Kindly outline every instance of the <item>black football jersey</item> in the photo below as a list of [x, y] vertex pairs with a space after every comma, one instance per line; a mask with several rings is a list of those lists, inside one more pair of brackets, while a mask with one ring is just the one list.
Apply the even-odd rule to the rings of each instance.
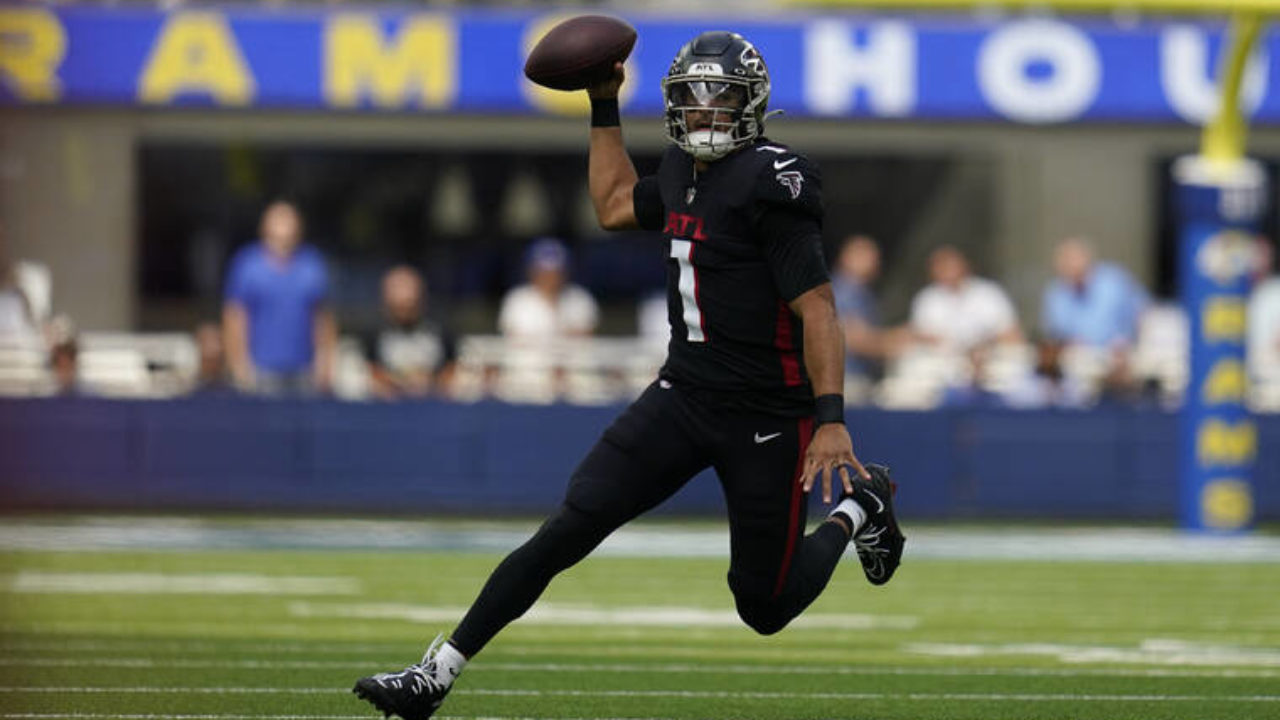
[[635, 185], [635, 212], [643, 228], [662, 232], [667, 265], [668, 316], [672, 331], [667, 360], [659, 376], [733, 406], [795, 416], [812, 413], [813, 394], [803, 360], [803, 327], [787, 302], [828, 280], [820, 238], [823, 211], [820, 174], [810, 161], [781, 144], [762, 139], [715, 162], [696, 174], [693, 159], [674, 145], [666, 150], [656, 175], [644, 178]]

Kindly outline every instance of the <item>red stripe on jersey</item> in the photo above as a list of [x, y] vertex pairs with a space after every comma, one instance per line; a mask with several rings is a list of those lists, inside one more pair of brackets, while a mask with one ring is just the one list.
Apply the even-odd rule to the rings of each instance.
[[782, 592], [794, 554], [800, 530], [804, 496], [801, 483], [806, 452], [812, 436], [814, 418], [803, 418], [798, 421], [799, 447], [795, 471], [791, 479], [792, 487], [786, 545], [783, 557], [775, 585], [773, 597], [778, 597]]
[[797, 386], [802, 384], [799, 361], [794, 345], [793, 318], [791, 310], [785, 302], [779, 299], [775, 336], [775, 347], [779, 352], [785, 386]]

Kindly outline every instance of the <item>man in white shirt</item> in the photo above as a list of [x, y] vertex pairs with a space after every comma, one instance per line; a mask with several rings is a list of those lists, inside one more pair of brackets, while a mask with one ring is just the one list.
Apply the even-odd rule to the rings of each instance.
[[918, 340], [939, 346], [945, 350], [966, 353], [993, 342], [1018, 341], [1022, 338], [1013, 306], [1003, 290], [992, 281], [972, 276], [967, 259], [956, 247], [945, 245], [934, 250], [929, 257], [929, 269], [932, 282], [918, 293], [911, 304], [910, 327]]
[[598, 306], [590, 293], [581, 287], [568, 282], [568, 251], [560, 241], [550, 238], [544, 238], [534, 242], [527, 251], [526, 260], [529, 282], [511, 289], [502, 302], [498, 323], [500, 332], [507, 338], [524, 341], [549, 341], [561, 338], [588, 335], [593, 332], [598, 322]]
[[1247, 364], [1251, 375], [1256, 379], [1280, 380], [1280, 275], [1267, 276], [1271, 269], [1273, 252], [1268, 241], [1262, 241], [1257, 244], [1257, 275], [1248, 305]]

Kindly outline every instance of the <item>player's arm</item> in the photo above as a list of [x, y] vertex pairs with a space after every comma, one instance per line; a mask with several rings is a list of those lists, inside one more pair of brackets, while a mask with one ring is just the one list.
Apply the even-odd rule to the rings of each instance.
[[832, 477], [839, 477], [846, 492], [852, 492], [852, 478], [845, 467], [851, 467], [864, 478], [869, 479], [869, 475], [853, 453], [851, 438], [843, 422], [844, 344], [829, 280], [801, 294], [788, 304], [801, 320], [804, 330], [804, 360], [818, 405], [817, 427], [806, 454], [803, 482], [805, 492], [809, 491], [818, 477], [822, 477], [823, 502], [831, 502]]
[[803, 293], [789, 303], [790, 308], [801, 320], [804, 330], [804, 360], [816, 397], [843, 393], [844, 371], [844, 348], [843, 337], [836, 312], [831, 284], [827, 281]]
[[633, 191], [638, 179], [637, 173], [624, 145], [621, 128], [617, 121], [617, 95], [626, 75], [620, 61], [615, 66], [614, 75], [608, 80], [588, 88], [593, 107], [589, 154], [589, 190], [598, 220], [602, 228], [609, 230], [633, 229], [639, 227], [634, 207]]
[[851, 439], [845, 426], [843, 404], [844, 346], [821, 244], [821, 177], [803, 156], [795, 156], [794, 161], [782, 160], [790, 169], [783, 173], [763, 172], [756, 188], [757, 210], [755, 228], [773, 273], [776, 287], [804, 328], [804, 362], [815, 392], [817, 411], [815, 421], [817, 426], [806, 453], [802, 484], [807, 492], [821, 476], [824, 502], [831, 502], [833, 477], [839, 477], [846, 491], [852, 492], [852, 478], [847, 469], [851, 467], [863, 477], [869, 479], [869, 475], [853, 454]]

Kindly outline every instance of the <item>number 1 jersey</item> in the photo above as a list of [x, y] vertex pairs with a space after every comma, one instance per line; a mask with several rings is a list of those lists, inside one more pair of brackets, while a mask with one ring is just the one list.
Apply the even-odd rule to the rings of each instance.
[[656, 175], [643, 178], [635, 186], [633, 206], [642, 228], [662, 232], [667, 260], [668, 318], [672, 329], [667, 358], [659, 376], [725, 406], [792, 416], [812, 414], [813, 394], [803, 359], [803, 326], [787, 303], [829, 280], [821, 248], [822, 199], [820, 174], [808, 159], [779, 144], [762, 138], [696, 172], [693, 159], [674, 145], [666, 150]]

